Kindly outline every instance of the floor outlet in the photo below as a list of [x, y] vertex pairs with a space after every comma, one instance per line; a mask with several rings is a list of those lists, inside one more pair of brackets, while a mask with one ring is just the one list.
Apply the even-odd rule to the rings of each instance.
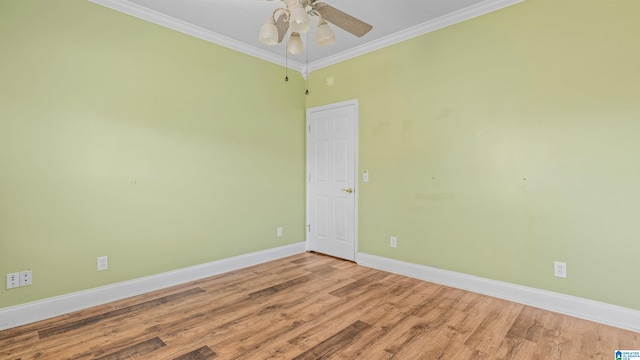
[[282, 227], [278, 227], [277, 230], [277, 237], [282, 237], [283, 235], [283, 229]]
[[99, 271], [103, 271], [108, 270], [109, 265], [108, 264], [108, 256], [97, 257], [97, 270]]
[[567, 264], [564, 262], [555, 261], [554, 264], [554, 276], [564, 278], [568, 277], [567, 276]]
[[397, 238], [393, 236], [391, 237], [390, 238], [390, 247], [395, 248], [396, 248], [397, 244]]

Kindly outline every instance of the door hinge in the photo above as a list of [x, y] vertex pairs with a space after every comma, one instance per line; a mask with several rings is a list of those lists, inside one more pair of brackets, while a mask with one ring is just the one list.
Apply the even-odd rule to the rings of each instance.
[[308, 127], [308, 131], [311, 132], [311, 126], [309, 123]]
[[311, 232], [311, 225], [309, 224], [307, 224], [308, 232]]
[[311, 182], [311, 174], [309, 174], [308, 177], [308, 182]]

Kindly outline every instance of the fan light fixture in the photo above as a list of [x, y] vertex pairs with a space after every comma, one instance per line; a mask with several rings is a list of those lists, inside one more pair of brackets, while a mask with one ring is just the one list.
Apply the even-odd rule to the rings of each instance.
[[[310, 15], [318, 16], [318, 21], [316, 37], [316, 41], [319, 46], [325, 46], [335, 43], [335, 36], [327, 21], [324, 20], [319, 12], [314, 9], [314, 0], [282, 0], [286, 4], [286, 8], [276, 8], [261, 28], [259, 32], [259, 38], [260, 42], [266, 45], [276, 45], [283, 40], [285, 34], [290, 29], [291, 33], [287, 43], [287, 53], [296, 55], [303, 53], [303, 44], [300, 35], [308, 32], [311, 25]], [[281, 15], [276, 20], [277, 14]]]
[[316, 35], [316, 41], [319, 46], [324, 46], [329, 45], [335, 43], [335, 37], [333, 31], [326, 21], [320, 17], [318, 24]]
[[301, 54], [303, 50], [303, 44], [299, 33], [295, 32], [292, 32], [287, 42], [287, 52], [294, 55]]
[[290, 13], [289, 16], [289, 20], [290, 28], [292, 32], [301, 33], [305, 33], [310, 30], [310, 25], [311, 21], [307, 12], [299, 1], [286, 3]]
[[270, 17], [261, 28], [259, 34], [259, 38], [260, 42], [266, 45], [278, 45], [278, 31], [273, 17]]

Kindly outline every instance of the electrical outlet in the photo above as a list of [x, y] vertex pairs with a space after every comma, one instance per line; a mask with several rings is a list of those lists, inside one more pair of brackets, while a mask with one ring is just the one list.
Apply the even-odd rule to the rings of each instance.
[[282, 227], [278, 227], [277, 230], [277, 237], [282, 237], [283, 235], [283, 229]]
[[19, 282], [20, 274], [21, 273], [10, 273], [6, 275], [6, 290], [16, 288], [20, 286], [20, 280]]
[[397, 238], [395, 236], [391, 236], [390, 239], [390, 247], [395, 248], [396, 248], [397, 244]]
[[99, 271], [103, 271], [108, 270], [109, 265], [108, 264], [108, 256], [97, 257], [97, 270]]
[[554, 264], [554, 276], [564, 278], [568, 277], [567, 276], [567, 264], [564, 262], [555, 261]]
[[23, 271], [19, 273], [19, 276], [20, 286], [27, 286], [32, 285], [32, 270], [26, 270], [28, 271]]

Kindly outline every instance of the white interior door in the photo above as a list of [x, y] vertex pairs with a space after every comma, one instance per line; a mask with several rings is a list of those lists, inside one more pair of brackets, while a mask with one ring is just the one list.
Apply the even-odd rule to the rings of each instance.
[[315, 251], [354, 261], [356, 252], [357, 216], [356, 166], [357, 162], [357, 126], [358, 104], [356, 100], [308, 109], [307, 112], [307, 246], [309, 251]]

